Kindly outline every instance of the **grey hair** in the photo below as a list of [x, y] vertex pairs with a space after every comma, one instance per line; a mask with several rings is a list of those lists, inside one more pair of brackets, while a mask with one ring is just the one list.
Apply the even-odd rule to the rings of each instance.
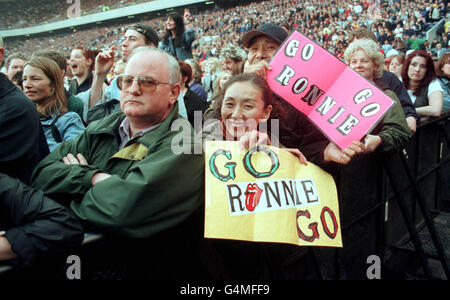
[[363, 39], [359, 39], [354, 41], [350, 43], [344, 53], [344, 58], [348, 65], [349, 64], [352, 56], [358, 50], [363, 50], [372, 60], [375, 66], [374, 79], [381, 78], [383, 74], [384, 64], [385, 59], [383, 54], [380, 51], [378, 44], [374, 41], [370, 39], [365, 38]]
[[128, 59], [128, 63], [132, 57], [139, 53], [146, 52], [155, 52], [164, 55], [167, 59], [168, 63], [169, 75], [169, 83], [171, 84], [180, 83], [181, 81], [181, 74], [179, 65], [177, 61], [174, 57], [163, 50], [161, 49], [149, 46], [142, 46], [135, 48]]
[[219, 56], [220, 60], [227, 60], [225, 59], [230, 58], [236, 61], [240, 61], [244, 62], [246, 60], [247, 56], [245, 50], [239, 47], [232, 44], [229, 44], [224, 48], [220, 51], [220, 55]]

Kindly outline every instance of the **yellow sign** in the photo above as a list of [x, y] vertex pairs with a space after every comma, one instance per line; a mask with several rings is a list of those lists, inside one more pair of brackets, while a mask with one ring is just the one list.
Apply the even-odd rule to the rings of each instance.
[[336, 186], [331, 175], [310, 162], [307, 166], [300, 164], [298, 158], [284, 150], [269, 146], [254, 147], [246, 151], [240, 150], [238, 142], [208, 141], [205, 145], [205, 207], [205, 237], [212, 238], [252, 241], [286, 243], [304, 246], [319, 246], [342, 247], [342, 243]]

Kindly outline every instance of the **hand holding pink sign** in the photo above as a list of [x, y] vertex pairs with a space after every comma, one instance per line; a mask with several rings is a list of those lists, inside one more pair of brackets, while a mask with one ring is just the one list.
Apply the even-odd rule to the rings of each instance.
[[309, 118], [328, 138], [342, 149], [363, 138], [383, 117], [394, 102], [379, 89], [334, 56], [298, 32], [293, 32], [280, 48], [270, 63], [272, 70], [267, 71], [267, 80], [272, 90]]

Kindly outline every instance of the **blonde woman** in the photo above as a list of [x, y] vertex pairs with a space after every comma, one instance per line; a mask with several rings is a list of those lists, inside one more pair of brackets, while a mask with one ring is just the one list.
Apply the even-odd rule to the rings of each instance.
[[[377, 150], [382, 151], [401, 150], [406, 144], [410, 134], [402, 108], [396, 94], [386, 87], [379, 84], [377, 87], [384, 91], [395, 103], [390, 109], [383, 119], [364, 139], [365, 147], [364, 153], [369, 153]], [[376, 42], [368, 39], [361, 39], [353, 42], [348, 46], [344, 53], [345, 60], [349, 66], [372, 83], [383, 75], [384, 57], [380, 52], [379, 48]]]

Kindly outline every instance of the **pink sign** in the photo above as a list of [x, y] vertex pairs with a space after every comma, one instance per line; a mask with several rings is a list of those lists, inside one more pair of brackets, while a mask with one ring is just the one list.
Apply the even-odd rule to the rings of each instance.
[[361, 140], [382, 118], [388, 110], [394, 103], [392, 99], [367, 80], [331, 54], [295, 30], [282, 45], [270, 63], [272, 70], [267, 72], [267, 81], [272, 90], [304, 114], [333, 142], [343, 149], [356, 140]]

